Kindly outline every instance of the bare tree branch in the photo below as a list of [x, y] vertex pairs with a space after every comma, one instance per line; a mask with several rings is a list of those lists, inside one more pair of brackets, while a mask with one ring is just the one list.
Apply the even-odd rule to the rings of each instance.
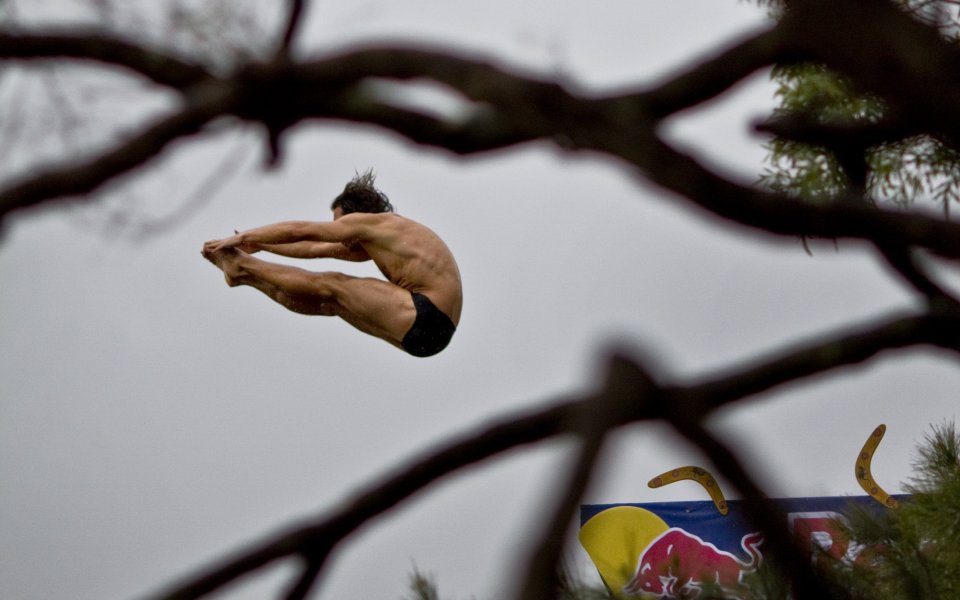
[[124, 68], [129, 72], [146, 78], [161, 85], [181, 90], [211, 78], [211, 73], [203, 67], [129, 41], [124, 40], [95, 31], [73, 31], [61, 33], [0, 33], [0, 60], [35, 60], [66, 59], [92, 61], [106, 65]]
[[[752, 37], [707, 63], [643, 93], [601, 98], [577, 94], [550, 80], [511, 72], [481, 58], [458, 56], [444, 49], [370, 48], [342, 51], [327, 57], [295, 64], [248, 65], [223, 84], [233, 96], [219, 105], [219, 113], [264, 123], [275, 135], [304, 119], [335, 119], [373, 123], [405, 135], [413, 141], [465, 154], [507, 147], [525, 141], [547, 138], [565, 148], [597, 151], [628, 161], [649, 179], [676, 192], [715, 215], [777, 235], [861, 239], [927, 248], [944, 256], [960, 257], [960, 226], [927, 217], [873, 209], [841, 201], [827, 206], [812, 206], [801, 201], [740, 186], [716, 174], [659, 140], [655, 132], [659, 118], [719, 93], [753, 70], [785, 55], [792, 60], [802, 55], [795, 39], [785, 37], [795, 25], [789, 24]], [[426, 78], [448, 86], [482, 106], [467, 122], [453, 123], [382, 102], [359, 90], [359, 82], [373, 78], [409, 79]], [[0, 215], [53, 198], [96, 190], [95, 181], [105, 181], [103, 163], [114, 165], [111, 176], [142, 164], [149, 157], [140, 152], [136, 160], [116, 161], [129, 144], [109, 152], [102, 161], [39, 174], [30, 183], [0, 192]], [[161, 75], [166, 81], [195, 82], [200, 73], [184, 66], [184, 76]], [[185, 127], [180, 135], [192, 134], [196, 129]], [[218, 117], [216, 108], [205, 119]], [[135, 141], [156, 136], [153, 131]]]
[[917, 251], [891, 244], [877, 246], [881, 254], [893, 270], [908, 284], [916, 291], [924, 296], [932, 312], [951, 311], [955, 313], [960, 311], [960, 301], [950, 292], [935, 282], [918, 262]]
[[783, 37], [778, 28], [772, 28], [758, 34], [753, 35], [708, 59], [699, 61], [687, 71], [673, 76], [651, 90], [621, 97], [619, 101], [635, 101], [644, 104], [651, 117], [655, 119], [660, 119], [718, 96], [757, 71], [773, 65], [792, 61], [789, 50], [782, 43]]
[[307, 558], [306, 563], [300, 576], [285, 597], [286, 600], [302, 600], [307, 597], [320, 574], [322, 570], [323, 560], [314, 560]]
[[864, 204], [859, 197], [838, 198], [835, 202], [815, 205], [796, 198], [741, 186], [711, 171], [692, 157], [685, 155], [659, 140], [642, 140], [633, 146], [616, 149], [617, 154], [633, 153], [631, 163], [641, 167], [644, 177], [657, 183], [712, 214], [759, 231], [794, 238], [798, 236], [872, 241], [879, 244], [895, 242], [905, 246], [924, 248], [945, 257], [960, 258], [960, 225], [929, 216], [873, 207]]
[[203, 209], [207, 207], [221, 189], [237, 171], [249, 153], [251, 147], [237, 143], [232, 150], [228, 151], [187, 196], [179, 208], [161, 217], [146, 220], [133, 224], [129, 237], [140, 239], [163, 234], [183, 223]]
[[568, 527], [582, 496], [588, 485], [607, 434], [615, 427], [630, 420], [642, 404], [657, 404], [660, 391], [650, 374], [640, 365], [621, 356], [614, 356], [610, 362], [606, 386], [602, 393], [588, 402], [587, 410], [578, 411], [579, 421], [569, 426], [582, 440], [564, 488], [550, 494], [555, 498], [552, 511], [548, 511], [543, 524], [546, 532], [537, 536], [540, 542], [533, 550], [527, 561], [523, 583], [517, 590], [516, 600], [555, 600], [559, 584], [559, 565]]
[[[791, 0], [785, 19], [651, 88], [598, 92], [445, 48], [377, 47], [348, 48], [323, 56], [297, 62], [288, 52], [303, 19], [305, 0], [292, 0], [276, 59], [267, 63], [247, 62], [222, 78], [199, 66], [131, 42], [89, 31], [0, 34], [0, 60], [90, 61], [138, 75], [178, 93], [178, 109], [88, 160], [50, 166], [0, 188], [0, 221], [13, 212], [55, 200], [89, 194], [148, 163], [176, 141], [201, 133], [211, 122], [224, 117], [265, 127], [274, 159], [280, 158], [282, 133], [306, 120], [338, 120], [378, 126], [416, 143], [464, 155], [503, 149], [527, 142], [547, 141], [565, 150], [601, 153], [709, 215], [773, 236], [864, 240], [878, 247], [894, 270], [929, 301], [925, 311], [890, 316], [786, 347], [699, 380], [666, 383], [655, 381], [646, 368], [623, 356], [614, 357], [605, 387], [596, 393], [573, 397], [484, 425], [374, 481], [324, 515], [296, 524], [206, 568], [157, 595], [157, 599], [196, 599], [278, 560], [303, 560], [303, 570], [289, 588], [287, 598], [304, 599], [318, 580], [334, 547], [361, 527], [452, 473], [512, 449], [559, 435], [579, 435], [583, 441], [567, 487], [552, 510], [542, 542], [530, 558], [529, 577], [520, 592], [523, 597], [546, 598], [551, 591], [565, 525], [588, 480], [607, 431], [640, 420], [665, 418], [716, 461], [726, 476], [740, 488], [774, 549], [795, 574], [799, 597], [822, 597], [829, 593], [792, 549], [778, 516], [763, 507], [764, 494], [732, 453], [703, 427], [703, 420], [719, 407], [873, 358], [889, 350], [925, 345], [960, 353], [960, 309], [956, 300], [926, 274], [910, 254], [921, 248], [949, 258], [960, 258], [960, 224], [867, 206], [852, 194], [819, 205], [737, 184], [665, 142], [658, 130], [666, 117], [718, 96], [761, 68], [786, 62], [817, 61], [839, 70], [891, 104], [890, 121], [854, 131], [855, 152], [894, 135], [924, 133], [959, 144], [960, 116], [954, 106], [960, 95], [960, 49], [946, 43], [932, 30], [882, 0]], [[442, 117], [401, 105], [368, 84], [385, 79], [403, 83], [424, 80], [444, 86], [464, 102], [462, 116]], [[835, 128], [794, 131], [835, 144], [845, 133]]]
[[[555, 600], [559, 582], [558, 569], [570, 521], [589, 482], [606, 435], [613, 426], [605, 424], [603, 419], [592, 419], [593, 424], [582, 427], [580, 448], [575, 457], [564, 489], [553, 492], [553, 508], [547, 512], [545, 533], [540, 534], [541, 543], [534, 548], [527, 562], [523, 583], [518, 590], [515, 600]], [[595, 416], [602, 415], [609, 404], [602, 395], [597, 401]]]
[[879, 322], [839, 331], [804, 344], [796, 344], [791, 347], [748, 362], [747, 366], [737, 369], [729, 369], [717, 375], [677, 391], [683, 396], [705, 404], [708, 410], [762, 393], [843, 367], [856, 365], [873, 358], [885, 351], [920, 345], [927, 345], [942, 348], [956, 352], [960, 351], [960, 320], [956, 316], [906, 315], [890, 317]]
[[187, 600], [201, 597], [238, 578], [283, 558], [300, 555], [319, 573], [332, 550], [344, 539], [371, 520], [429, 487], [443, 477], [514, 448], [558, 435], [582, 432], [583, 423], [596, 418], [595, 407], [604, 393], [615, 398], [625, 412], [614, 411], [604, 416], [610, 428], [645, 419], [674, 418], [680, 413], [698, 422], [718, 407], [788, 383], [793, 383], [869, 359], [884, 350], [922, 344], [956, 348], [960, 318], [904, 317], [892, 319], [873, 327], [833, 338], [752, 364], [696, 385], [661, 385], [662, 402], [651, 402], [643, 395], [652, 389], [648, 374], [625, 354], [615, 356], [608, 385], [599, 394], [567, 399], [517, 415], [509, 415], [469, 433], [375, 482], [322, 518], [288, 528], [154, 596], [153, 600]]
[[289, 60], [290, 47], [303, 19], [303, 15], [305, 7], [305, 0], [289, 0], [290, 9], [286, 25], [276, 56], [275, 60]]
[[322, 567], [331, 550], [341, 541], [370, 520], [427, 488], [442, 477], [513, 448], [545, 439], [575, 425], [588, 400], [575, 399], [531, 411], [526, 414], [502, 419], [465, 436], [373, 483], [324, 517], [291, 527], [260, 542], [155, 596], [155, 600], [181, 600], [199, 598], [242, 576], [255, 571], [277, 560], [296, 555], [308, 556], [318, 570]]
[[414, 143], [435, 147], [461, 155], [468, 155], [506, 149], [512, 146], [537, 139], [536, 135], [518, 130], [512, 118], [507, 118], [499, 111], [480, 106], [467, 117], [461, 120], [453, 120], [440, 118], [408, 108], [395, 106], [362, 88], [354, 88], [346, 91], [334, 98], [328, 98], [328, 102], [337, 106], [331, 112], [338, 115], [338, 119], [372, 124], [401, 135]]
[[0, 217], [18, 209], [39, 204], [51, 199], [90, 193], [117, 177], [131, 171], [157, 156], [171, 143], [181, 138], [196, 134], [208, 123], [228, 110], [233, 103], [229, 85], [212, 83], [195, 88], [187, 97], [187, 103], [179, 112], [161, 119], [145, 129], [141, 133], [122, 142], [112, 149], [91, 160], [50, 168], [14, 184], [0, 191]]

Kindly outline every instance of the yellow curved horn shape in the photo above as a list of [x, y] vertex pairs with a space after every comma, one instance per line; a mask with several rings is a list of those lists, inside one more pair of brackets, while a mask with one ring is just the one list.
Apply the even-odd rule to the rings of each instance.
[[723, 493], [715, 479], [709, 472], [702, 468], [694, 466], [684, 466], [663, 473], [655, 477], [648, 482], [648, 488], [658, 488], [682, 480], [693, 480], [700, 484], [708, 493], [720, 514], [725, 515], [729, 512]]
[[888, 507], [892, 508], [897, 506], [897, 501], [881, 488], [876, 482], [871, 472], [871, 461], [876, 450], [886, 431], [886, 426], [882, 423], [872, 433], [864, 445], [856, 461], [855, 474], [857, 481], [861, 488], [874, 499]]

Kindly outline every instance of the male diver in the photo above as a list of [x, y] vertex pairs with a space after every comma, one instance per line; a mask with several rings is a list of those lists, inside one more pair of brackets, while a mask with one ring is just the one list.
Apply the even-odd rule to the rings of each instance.
[[[362, 332], [383, 339], [414, 356], [425, 357], [439, 353], [447, 346], [459, 322], [462, 308], [462, 286], [458, 267], [450, 250], [436, 234], [422, 224], [396, 214], [386, 195], [374, 187], [374, 173], [370, 171], [357, 175], [332, 202], [333, 220], [326, 222], [292, 221], [263, 226], [203, 244], [202, 255], [222, 270], [229, 286], [247, 285], [254, 287], [291, 311], [309, 315], [338, 316]], [[261, 260], [250, 255], [259, 251], [295, 258], [332, 258], [356, 262], [372, 260], [387, 279], [353, 277], [339, 272], [315, 272]]]

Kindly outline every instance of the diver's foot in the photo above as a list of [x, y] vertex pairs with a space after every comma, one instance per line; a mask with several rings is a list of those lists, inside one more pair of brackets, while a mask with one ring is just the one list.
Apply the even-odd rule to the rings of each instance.
[[242, 257], [242, 253], [238, 250], [234, 248], [225, 248], [215, 251], [210, 251], [205, 248], [201, 253], [204, 257], [220, 269], [223, 273], [227, 284], [232, 287], [242, 285], [244, 272], [239, 263]]

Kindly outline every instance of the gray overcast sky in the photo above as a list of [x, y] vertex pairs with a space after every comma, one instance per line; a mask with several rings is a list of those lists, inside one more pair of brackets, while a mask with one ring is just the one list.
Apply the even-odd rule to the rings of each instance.
[[[861, 248], [820, 246], [811, 258], [793, 241], [773, 243], [704, 219], [670, 194], [642, 184], [612, 163], [535, 146], [462, 162], [368, 128], [312, 124], [288, 138], [282, 169], [262, 171], [257, 138], [229, 133], [177, 147], [177, 153], [94, 208], [17, 215], [0, 244], [0, 597], [11, 600], [125, 598], [143, 595], [236, 547], [344, 499], [352, 490], [441, 440], [497, 415], [590, 387], [608, 341], [625, 338], [653, 352], [672, 374], [695, 374], [734, 363], [788, 340], [907, 305], [909, 299]], [[400, 213], [424, 222], [445, 238], [459, 260], [465, 287], [464, 320], [450, 347], [436, 358], [416, 360], [335, 320], [303, 317], [285, 311], [251, 289], [230, 289], [199, 253], [202, 241], [268, 222], [304, 218], [327, 219], [329, 201], [354, 173], [372, 166]], [[763, 23], [763, 10], [736, 0], [612, 0], [603, 4], [505, 1], [412, 0], [403, 2], [316, 3], [305, 40], [311, 48], [387, 38], [443, 41], [598, 87], [653, 81]], [[715, 422], [782, 496], [856, 494], [853, 463], [860, 446], [878, 422], [889, 427], [873, 471], [892, 492], [909, 474], [912, 449], [931, 424], [954, 418], [960, 377], [942, 356], [893, 355], [858, 370], [723, 413]], [[536, 531], [539, 511], [561, 474], [568, 448], [559, 442], [518, 453], [455, 477], [378, 521], [338, 551], [320, 598], [400, 598], [412, 565], [434, 573], [445, 598], [498, 598], [508, 570]], [[771, 88], [762, 74], [708, 110], [693, 111], [671, 125], [671, 136], [726, 170], [751, 181], [762, 165], [762, 140], [749, 136], [749, 124], [772, 105]], [[677, 465], [707, 462], [656, 425], [642, 425], [618, 435], [588, 502], [704, 499], [703, 491], [682, 484], [655, 491], [645, 488], [649, 477]], [[136, 214], [167, 211], [186, 200], [223, 156], [233, 151], [246, 162], [200, 213], [165, 234], [140, 242], [100, 233], [109, 209], [131, 202]], [[283, 568], [223, 594], [238, 599], [269, 597], [287, 572]], [[349, 273], [372, 274], [367, 265], [336, 265]], [[570, 548], [579, 568], [591, 572], [584, 555]]]

